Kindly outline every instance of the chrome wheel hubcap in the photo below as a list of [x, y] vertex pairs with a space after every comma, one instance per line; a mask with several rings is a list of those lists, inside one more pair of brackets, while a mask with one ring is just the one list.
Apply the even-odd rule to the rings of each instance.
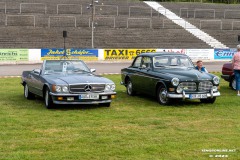
[[236, 82], [235, 78], [232, 82], [232, 88], [235, 89], [236, 89]]
[[28, 97], [28, 87], [29, 86], [25, 85], [25, 97]]
[[133, 93], [132, 92], [132, 83], [130, 82], [129, 81], [127, 89], [129, 94]]
[[45, 103], [47, 107], [48, 105], [48, 97], [49, 99], [48, 91], [46, 91], [45, 98]]
[[167, 91], [165, 89], [161, 89], [159, 96], [160, 100], [162, 103], [166, 103], [167, 101]]

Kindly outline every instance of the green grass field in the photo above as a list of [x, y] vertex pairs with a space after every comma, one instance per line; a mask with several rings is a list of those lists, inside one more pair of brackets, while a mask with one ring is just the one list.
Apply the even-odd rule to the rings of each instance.
[[0, 159], [18, 160], [47, 159], [55, 160], [78, 159], [148, 159], [157, 159], [174, 160], [181, 159], [188, 160], [215, 159], [221, 156], [221, 159], [231, 159], [235, 160], [240, 159], [239, 153], [240, 135], [240, 97], [236, 97], [236, 92], [230, 89], [225, 81], [221, 79], [221, 96], [217, 98], [214, 104], [202, 104], [198, 100], [181, 102], [172, 106], [162, 106], [158, 104], [155, 98], [144, 95], [140, 95], [132, 97], [126, 96], [125, 87], [120, 85], [120, 75], [110, 75], [105, 76], [113, 80], [116, 84], [117, 98], [113, 100], [112, 104], [110, 108], [95, 106], [59, 106], [59, 108], [50, 110], [44, 108], [44, 103], [42, 99], [30, 100], [26, 100], [23, 96], [23, 88], [20, 83], [20, 78], [10, 78], [0, 79], [1, 88], [0, 91]]

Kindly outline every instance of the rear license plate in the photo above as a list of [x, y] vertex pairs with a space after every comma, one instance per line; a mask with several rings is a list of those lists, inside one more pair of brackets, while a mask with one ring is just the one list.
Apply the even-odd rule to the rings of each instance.
[[99, 95], [97, 94], [81, 94], [80, 96], [79, 94], [79, 99], [99, 99]]
[[190, 94], [189, 97], [191, 99], [206, 99], [207, 98], [207, 94]]

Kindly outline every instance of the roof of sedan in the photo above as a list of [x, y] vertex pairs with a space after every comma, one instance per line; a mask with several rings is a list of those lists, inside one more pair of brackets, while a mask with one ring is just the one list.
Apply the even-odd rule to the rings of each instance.
[[151, 56], [149, 57], [164, 55], [180, 55], [187, 56], [185, 54], [172, 52], [151, 52], [147, 53], [142, 53], [138, 56], [142, 55], [140, 56]]

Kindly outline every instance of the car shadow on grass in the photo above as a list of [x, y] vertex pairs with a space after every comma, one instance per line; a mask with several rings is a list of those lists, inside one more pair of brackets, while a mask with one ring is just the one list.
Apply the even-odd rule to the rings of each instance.
[[146, 94], [139, 93], [133, 97], [137, 97], [141, 99], [142, 100], [144, 100], [153, 102], [157, 103], [155, 104], [160, 106], [158, 107], [178, 107], [178, 108], [182, 107], [184, 108], [189, 107], [193, 108], [194, 107], [198, 107], [204, 105], [208, 105], [199, 101], [201, 100], [197, 99], [193, 100], [185, 99], [187, 100], [177, 99], [171, 99], [171, 101], [169, 105], [163, 105], [158, 103], [160, 102], [158, 102], [156, 97], [150, 96]]
[[[109, 108], [112, 106], [108, 107], [97, 104], [70, 104], [72, 105], [66, 104], [56, 104], [51, 108], [48, 110], [88, 110], [102, 108]], [[23, 97], [19, 97], [20, 99], [24, 99], [22, 100], [29, 103], [34, 103], [39, 104], [34, 107], [42, 106], [41, 107], [45, 109], [48, 109], [46, 108], [45, 108], [44, 99], [42, 97], [36, 96], [35, 97], [35, 98], [31, 100], [27, 100], [27, 99]], [[31, 104], [30, 106], [32, 106]]]
[[[70, 104], [65, 105], [61, 104], [62, 105], [58, 104], [56, 105], [54, 105], [54, 107], [48, 110], [61, 110], [65, 111], [72, 110], [90, 110], [102, 108], [109, 108], [111, 107], [107, 107], [96, 104], [74, 104], [68, 105]], [[43, 105], [44, 107], [44, 104]]]

